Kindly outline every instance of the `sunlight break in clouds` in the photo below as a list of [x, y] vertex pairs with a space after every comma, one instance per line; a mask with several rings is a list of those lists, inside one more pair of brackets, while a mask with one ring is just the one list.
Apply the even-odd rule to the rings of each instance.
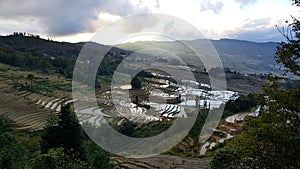
[[[0, 34], [6, 35], [16, 31], [38, 34], [45, 38], [49, 37], [55, 40], [68, 41], [75, 42], [86, 41], [100, 28], [127, 15], [142, 13], [156, 12], [171, 15], [187, 21], [203, 32], [207, 37], [212, 39], [227, 38], [239, 38], [247, 40], [260, 41], [270, 41], [268, 40], [279, 41], [283, 39], [276, 29], [275, 25], [283, 26], [285, 20], [290, 19], [290, 14], [295, 15], [299, 11], [287, 0], [229, 0], [225, 1], [217, 0], [205, 0], [201, 1], [195, 0], [176, 1], [170, 0], [113, 0], [109, 1], [103, 0], [92, 1], [70, 0], [61, 1], [57, 0], [47, 1], [31, 0], [25, 1], [11, 0], [9, 1], [0, 1], [1, 10], [0, 13]], [[146, 29], [153, 24], [153, 20], [143, 20], [133, 23], [130, 27], [136, 29]], [[183, 30], [182, 34], [186, 34], [189, 40], [191, 32]]]

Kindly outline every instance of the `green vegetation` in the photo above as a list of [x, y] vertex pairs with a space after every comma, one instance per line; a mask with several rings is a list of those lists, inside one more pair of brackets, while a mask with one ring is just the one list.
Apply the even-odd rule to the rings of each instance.
[[[229, 140], [223, 146], [228, 149], [237, 153], [238, 157], [234, 160], [236, 165], [231, 165], [230, 161], [226, 164], [223, 160], [223, 164], [219, 163], [220, 154], [216, 153], [212, 162], [212, 165], [220, 164], [219, 167], [223, 168], [224, 164], [234, 168], [251, 168], [255, 166], [257, 168], [281, 168], [299, 168], [300, 164], [299, 155], [300, 157], [299, 148], [300, 138], [299, 134], [300, 130], [299, 115], [294, 113], [300, 111], [299, 104], [297, 99], [300, 94], [300, 87], [290, 90], [286, 90], [280, 89], [272, 84], [272, 86], [268, 86], [266, 93], [269, 97], [265, 105], [269, 108], [262, 111], [260, 116], [247, 122], [243, 127], [242, 133]], [[231, 153], [228, 156], [223, 154], [222, 158], [230, 158]]]
[[[75, 44], [64, 42], [56, 42], [51, 40], [47, 40], [39, 38], [39, 36], [29, 36], [25, 33], [14, 33], [13, 35], [5, 36], [0, 36], [0, 62], [13, 66], [19, 67], [25, 70], [36, 71], [40, 71], [44, 73], [51, 74], [58, 74], [63, 76], [67, 78], [72, 78], [74, 66], [81, 49], [84, 45], [84, 43], [75, 43]], [[103, 76], [111, 76], [116, 68], [122, 60], [121, 54], [129, 52], [113, 47], [104, 58], [98, 70], [98, 75]], [[107, 47], [102, 45], [98, 45], [97, 48], [107, 49]]]
[[203, 126], [204, 126], [207, 116], [209, 112], [208, 110], [200, 110], [198, 114], [195, 122], [193, 126], [186, 137], [177, 145], [165, 153], [167, 154], [180, 156], [185, 157], [199, 158], [200, 156], [199, 150], [200, 146], [199, 141], [198, 143], [199, 136]]
[[[211, 163], [211, 168], [300, 168], [299, 154], [300, 132], [299, 105], [300, 87], [293, 84], [287, 84], [287, 89], [283, 89], [276, 78], [270, 76], [269, 81], [265, 86], [263, 95], [250, 94], [241, 96], [238, 100], [226, 102], [223, 118], [241, 112], [249, 111], [254, 107], [262, 105], [261, 115], [257, 118], [248, 120], [242, 129], [241, 134], [219, 145]], [[16, 131], [11, 121], [0, 119], [0, 168], [22, 168], [35, 169], [52, 168], [56, 169], [65, 168], [96, 168], [112, 168], [109, 154], [86, 137], [75, 114], [69, 105], [64, 105], [57, 117], [53, 115], [49, 123], [42, 131], [33, 132], [24, 130]], [[14, 89], [20, 90], [25, 95], [30, 95], [31, 92], [51, 96], [56, 92], [71, 92], [71, 79], [76, 59], [84, 43], [72, 44], [41, 39], [37, 36], [27, 36], [18, 33], [6, 37], [0, 37], [0, 62], [11, 65], [7, 67], [0, 67], [0, 77], [2, 82], [10, 81]], [[240, 71], [251, 71], [256, 69], [257, 65], [271, 65], [272, 61], [263, 57], [256, 58], [256, 51], [259, 44], [232, 40], [213, 41], [220, 53], [228, 53], [221, 55], [229, 66], [237, 66]], [[300, 76], [299, 54], [300, 38], [300, 21], [295, 18], [290, 28], [291, 32], [282, 32], [287, 40], [278, 46], [275, 56], [277, 62], [283, 65], [287, 73], [291, 73], [298, 77]], [[128, 136], [141, 138], [155, 136], [168, 129], [172, 124], [173, 120], [158, 121], [140, 124], [134, 123], [126, 119], [115, 118], [112, 125], [115, 129]], [[193, 127], [183, 141], [170, 150], [166, 154], [188, 157], [200, 157], [199, 151], [201, 146], [198, 142], [199, 134], [207, 118], [208, 110], [201, 110], [198, 115]], [[110, 86], [114, 71], [127, 53], [120, 49], [114, 47], [105, 57], [100, 66], [97, 75], [96, 88]], [[145, 81], [149, 83], [153, 75], [143, 70], [130, 82], [134, 90], [130, 91], [134, 101], [139, 106], [149, 110], [149, 106], [141, 104], [147, 92], [141, 90]], [[259, 80], [253, 78], [249, 81], [249, 77], [227, 68], [227, 79], [230, 83], [239, 84], [236, 80], [243, 81], [243, 89], [248, 88], [250, 83], [256, 86], [266, 78], [261, 75]], [[225, 43], [248, 46], [249, 58], [236, 59], [244, 49], [237, 47], [223, 47]], [[176, 41], [171, 45], [161, 42], [146, 42], [155, 45], [164, 45], [168, 48], [173, 45], [174, 53], [178, 52], [182, 53], [185, 49], [181, 47], [176, 48]], [[269, 56], [270, 51], [275, 47], [275, 43], [268, 43], [258, 48], [263, 51], [263, 56]], [[179, 64], [175, 61], [163, 58], [157, 58], [160, 62]], [[177, 86], [171, 86], [162, 90], [166, 93], [170, 93], [175, 90]], [[227, 133], [219, 132], [213, 132], [215, 137], [225, 137]], [[275, 69], [261, 66], [260, 73]], [[191, 63], [195, 63], [190, 53], [184, 53]], [[122, 81], [130, 77], [126, 74], [120, 74]], [[82, 74], [82, 79], [87, 79], [90, 75]], [[200, 44], [200, 40], [191, 42], [195, 45]], [[296, 6], [300, 6], [299, 0], [294, 0]], [[173, 82], [173, 78], [160, 77]], [[207, 76], [206, 71], [198, 73]], [[246, 91], [257, 91], [252, 88]], [[239, 51], [233, 51], [232, 48], [239, 49]], [[122, 125], [117, 125], [122, 119]], [[215, 68], [210, 71], [219, 71]], [[260, 62], [261, 58], [266, 59]], [[21, 104], [19, 109], [23, 108]]]
[[258, 103], [257, 99], [258, 95], [250, 93], [251, 94], [246, 95], [242, 95], [237, 99], [236, 100], [232, 100], [228, 101], [225, 105], [223, 116], [223, 117], [227, 117], [232, 115], [235, 114], [242, 112], [249, 112], [251, 109], [252, 108], [258, 105]]
[[221, 149], [220, 149], [215, 152], [214, 159], [210, 164], [210, 168], [213, 169], [221, 169], [219, 168], [226, 169], [232, 169], [238, 166], [239, 160], [240, 160], [238, 154], [232, 150], [228, 148], [223, 148]]
[[[172, 124], [174, 122], [170, 121], [156, 121], [145, 123], [135, 123], [125, 118], [115, 118], [111, 123], [110, 125], [116, 130], [125, 135], [132, 137], [141, 138], [152, 137], [157, 135], [163, 132], [169, 128]], [[119, 122], [121, 121], [123, 122], [119, 125], [116, 124]]]
[[[67, 160], [78, 162], [80, 167], [85, 168], [84, 166], [89, 166], [93, 168], [111, 168], [107, 154], [99, 147], [90, 141], [85, 136], [83, 130], [80, 125], [76, 115], [71, 109], [70, 104], [62, 106], [61, 110], [58, 116], [57, 124], [51, 124], [47, 126], [44, 130], [44, 134], [42, 135], [41, 150], [42, 153], [48, 153], [52, 159], [51, 153], [59, 153], [59, 155], [66, 155]], [[41, 158], [45, 157], [47, 160], [47, 155]]]
[[[216, 152], [211, 163], [211, 168], [248, 168], [285, 169], [296, 169], [300, 168], [300, 134], [300, 120], [299, 116], [300, 110], [299, 98], [300, 94], [300, 85], [291, 89], [285, 89], [277, 82], [281, 79], [272, 75], [271, 75], [268, 82], [264, 87], [264, 93], [259, 101], [262, 106], [259, 117], [250, 120], [244, 125], [241, 134], [229, 140], [222, 145], [224, 148]], [[282, 32], [288, 41], [282, 43], [277, 48], [275, 57], [278, 63], [282, 64], [284, 66], [286, 73], [291, 73], [295, 76], [299, 77], [300, 68], [299, 61], [300, 56], [298, 48], [300, 44], [300, 21], [294, 17], [294, 21], [290, 25], [292, 31]], [[300, 6], [300, 1], [294, 0], [293, 1], [295, 5]]]
[[87, 158], [86, 153], [83, 146], [84, 136], [83, 131], [80, 125], [75, 113], [71, 110], [70, 105], [66, 105], [61, 107], [61, 111], [60, 111], [57, 124], [52, 124], [47, 126], [44, 130], [45, 133], [42, 135], [41, 150], [42, 153], [47, 153], [50, 149], [62, 147], [65, 151], [66, 154], [71, 154], [83, 160]]
[[2, 70], [0, 73], [0, 81], [5, 81], [5, 84], [10, 85], [15, 89], [19, 90], [20, 91], [25, 90], [36, 93], [49, 96], [53, 95], [57, 92], [71, 92], [72, 88], [70, 79], [61, 78], [60, 76], [54, 75], [46, 75], [41, 73], [21, 70], [20, 68], [10, 66], [2, 64], [0, 64], [0, 69]]
[[[279, 73], [278, 69], [270, 65], [276, 64], [275, 60], [273, 59], [273, 55], [278, 44], [274, 42], [259, 43], [239, 40], [231, 39], [221, 39], [219, 40], [212, 40], [210, 41], [214, 47], [216, 49], [225, 68], [230, 68], [243, 73], [260, 73], [264, 74], [270, 72], [274, 72]], [[141, 42], [127, 43], [116, 45], [123, 49], [139, 51], [139, 50], [147, 48], [161, 48], [174, 54], [180, 57], [184, 60], [187, 65], [202, 66], [200, 61], [198, 57], [195, 57], [195, 54], [186, 46], [199, 49], [202, 53], [201, 52], [202, 57], [209, 56], [209, 54], [203, 45], [206, 40], [196, 39], [197, 40], [185, 41], [187, 46], [180, 41], [149, 41]], [[161, 57], [160, 61], [164, 63], [177, 65], [178, 60], [170, 57], [166, 59]], [[154, 57], [155, 56], [160, 54], [153, 53]]]
[[0, 121], [0, 168], [15, 169], [20, 169], [24, 167], [28, 162], [28, 150], [12, 135], [14, 134], [12, 126], [8, 120], [1, 118]]
[[95, 169], [102, 168], [104, 169], [113, 168], [109, 158], [109, 154], [93, 143], [85, 136], [77, 119], [75, 113], [71, 110], [70, 105], [64, 105], [56, 120], [52, 120], [52, 123], [49, 123], [47, 127], [41, 131], [35, 132], [23, 131], [15, 130], [8, 120], [0, 119], [0, 168], [15, 169], [21, 169], [25, 168], [32, 169], [46, 169], [50, 168], [57, 169], [87, 169], [85, 168]]
[[52, 81], [46, 78], [42, 78], [34, 77], [31, 79], [33, 86], [32, 84], [30, 88], [27, 88], [27, 90], [37, 93], [42, 93], [40, 94], [46, 93], [44, 94], [52, 95], [50, 94], [54, 92], [53, 91], [59, 90], [60, 91], [71, 92], [72, 90], [71, 82], [67, 81], [60, 80], [54, 81]]
[[131, 84], [134, 90], [135, 89], [141, 89], [142, 88], [142, 84], [140, 79], [136, 76], [132, 79]]
[[200, 132], [201, 131], [204, 124], [208, 115], [209, 111], [207, 110], [201, 110], [198, 114], [195, 122], [192, 128], [189, 133], [189, 136], [193, 138], [194, 140], [198, 140]]
[[12, 131], [12, 127], [7, 119], [4, 119], [4, 118], [0, 116], [0, 133], [7, 133]]
[[28, 162], [28, 152], [25, 148], [25, 147], [20, 144], [14, 137], [7, 133], [1, 133], [0, 138], [0, 168], [15, 169], [20, 169], [24, 167]]
[[32, 169], [50, 169], [48, 168], [55, 169], [63, 169], [61, 168], [68, 169], [84, 169], [88, 168], [88, 167], [87, 163], [69, 155], [65, 154], [65, 150], [62, 148], [58, 148], [54, 149], [50, 149], [47, 154], [41, 154], [39, 155], [33, 160], [32, 165]]

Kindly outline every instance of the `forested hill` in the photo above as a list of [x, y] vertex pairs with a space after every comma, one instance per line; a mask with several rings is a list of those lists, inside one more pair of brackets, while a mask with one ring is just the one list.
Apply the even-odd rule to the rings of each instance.
[[280, 73], [278, 65], [275, 61], [274, 56], [278, 42], [265, 42], [261, 43], [241, 40], [229, 39], [222, 39], [220, 40], [213, 40], [212, 43], [218, 52], [223, 63], [225, 65], [230, 68], [247, 73], [248, 72], [255, 72], [257, 71], [261, 73], [269, 73], [267, 72]]
[[[71, 77], [76, 59], [82, 48], [85, 42], [77, 43], [59, 42], [43, 39], [36, 35], [32, 35], [23, 33], [14, 33], [13, 35], [5, 36], [0, 36], [0, 62], [10, 65], [21, 67], [25, 69], [42, 71], [46, 73], [50, 73], [52, 72], [59, 73], [67, 77]], [[264, 74], [270, 72], [278, 73], [279, 72], [274, 59], [274, 54], [277, 44], [276, 42], [259, 43], [246, 41], [227, 39], [222, 39], [220, 40], [213, 40], [211, 41], [219, 54], [225, 68], [229, 68], [244, 73], [251, 73]], [[121, 62], [123, 57], [131, 53], [136, 50], [158, 46], [162, 47], [173, 52], [177, 55], [181, 55], [184, 57], [189, 57], [189, 53], [183, 48], [176, 48], [179, 42], [152, 42], [140, 42], [117, 45], [117, 47], [113, 47], [107, 55], [109, 56], [100, 67], [99, 75], [111, 75], [115, 67]], [[201, 45], [204, 41], [200, 39], [199, 40], [185, 41], [190, 45], [201, 48]], [[108, 46], [97, 44], [97, 47], [102, 48], [107, 48]], [[198, 62], [191, 61], [191, 63], [196, 63]]]
[[15, 33], [14, 35], [4, 36], [0, 36], [0, 62], [10, 65], [20, 67], [29, 70], [37, 70], [42, 72], [47, 73], [53, 72], [62, 74], [67, 77], [71, 77], [73, 66], [75, 62], [76, 58], [80, 51], [84, 43], [77, 43], [75, 44], [63, 42], [58, 42], [42, 39], [38, 37], [40, 36], [17, 34]]
[[[50, 73], [52, 72], [61, 74], [66, 77], [71, 77], [76, 59], [85, 43], [84, 42], [78, 43], [59, 42], [50, 40], [43, 39], [36, 35], [31, 35], [20, 33], [14, 33], [13, 35], [5, 36], [0, 36], [0, 62], [10, 65], [20, 67], [29, 70], [34, 70], [41, 71], [45, 73]], [[112, 56], [114, 56], [115, 60], [108, 60], [106, 57], [105, 63], [100, 68], [100, 74], [106, 75], [110, 75], [115, 66], [121, 61], [120, 56], [127, 51], [113, 47], [108, 53]], [[107, 48], [108, 46], [96, 44], [98, 48]]]
[[50, 40], [43, 39], [36, 35], [35, 35], [13, 34], [15, 35], [4, 36], [0, 36], [0, 47], [3, 48], [10, 48], [13, 50], [21, 52], [26, 52], [41, 53], [53, 56], [62, 56], [62, 55], [70, 57], [77, 57], [84, 43], [76, 43], [58, 42]]

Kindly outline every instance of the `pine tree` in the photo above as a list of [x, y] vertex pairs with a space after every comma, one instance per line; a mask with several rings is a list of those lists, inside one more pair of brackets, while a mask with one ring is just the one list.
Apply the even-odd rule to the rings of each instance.
[[83, 131], [74, 111], [71, 110], [70, 104], [66, 104], [68, 105], [63, 105], [60, 112], [58, 116], [58, 120], [57, 124], [51, 125], [49, 125], [45, 128], [44, 133], [42, 136], [41, 149], [42, 153], [47, 153], [49, 149], [55, 148], [59, 148], [60, 147], [64, 149], [66, 154], [72, 154], [81, 159], [85, 159], [86, 157], [86, 153], [84, 147], [84, 141], [85, 137]]

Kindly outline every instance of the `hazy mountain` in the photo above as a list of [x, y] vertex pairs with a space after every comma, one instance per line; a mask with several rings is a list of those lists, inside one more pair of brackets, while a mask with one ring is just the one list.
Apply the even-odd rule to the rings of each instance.
[[[71, 61], [73, 64], [84, 44], [85, 43], [79, 43], [57, 42], [55, 41], [42, 39], [37, 36], [11, 35], [9, 36], [0, 36], [0, 55], [1, 53], [0, 61], [14, 66], [29, 67], [35, 69], [30, 67], [31, 60], [48, 62], [55, 67], [50, 69], [58, 69], [58, 63], [53, 64], [51, 57], [59, 57], [63, 60], [61, 56], [72, 60], [66, 63], [64, 67], [68, 67]], [[277, 44], [276, 42], [271, 42], [261, 43], [229, 39], [223, 39], [219, 40], [211, 40], [212, 45], [213, 45], [218, 53], [225, 68], [230, 68], [237, 71], [245, 73], [265, 73], [272, 72], [279, 73], [278, 67], [274, 59], [274, 54]], [[120, 44], [110, 50], [109, 58], [123, 59], [119, 56], [131, 54], [133, 51], [137, 51], [144, 57], [149, 57], [149, 53], [145, 56], [140, 50], [152, 48], [161, 48], [183, 58], [189, 64], [196, 65], [200, 64], [199, 60], [195, 60], [195, 54], [189, 50], [189, 46], [200, 49], [203, 53], [203, 57], [209, 57], [209, 50], [206, 49], [205, 40], [199, 39], [200, 40], [184, 41], [158, 41], [150, 41]], [[162, 55], [159, 50], [155, 51], [150, 54], [157, 57], [163, 56]], [[103, 49], [111, 48], [108, 46], [99, 44], [94, 46]], [[41, 68], [45, 68], [45, 64], [41, 64]], [[188, 45], [183, 45], [184, 43]]]
[[[218, 40], [211, 40], [211, 42], [214, 47], [219, 55], [224, 67], [229, 68], [245, 73], [266, 73], [271, 72], [278, 73], [280, 72], [276, 66], [277, 65], [274, 58], [274, 54], [278, 43], [274, 42], [269, 42], [261, 43], [246, 41], [230, 39], [222, 39]], [[194, 55], [188, 48], [189, 46], [200, 49], [203, 53], [205, 55], [209, 56], [209, 51], [206, 51], [207, 44], [205, 45], [207, 41], [202, 39], [197, 40], [185, 41], [150, 41], [130, 43], [122, 44], [118, 45], [118, 47], [129, 50], [133, 50], [137, 51], [149, 48], [162, 48], [175, 54], [181, 57], [184, 57], [188, 64], [197, 64], [197, 61], [193, 59]], [[152, 54], [159, 56], [159, 54]], [[183, 45], [184, 42], [187, 46]]]

